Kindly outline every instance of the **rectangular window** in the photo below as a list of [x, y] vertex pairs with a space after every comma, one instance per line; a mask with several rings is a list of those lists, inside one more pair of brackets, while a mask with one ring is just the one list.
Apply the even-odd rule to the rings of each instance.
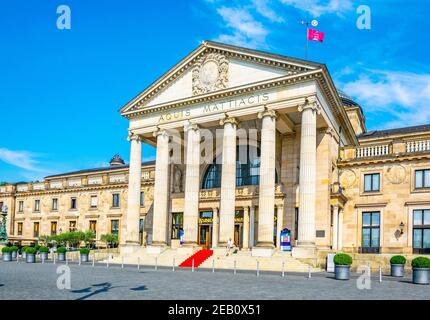
[[425, 169], [427, 170], [416, 170], [415, 173], [415, 188], [417, 189], [430, 188], [430, 169]]
[[52, 201], [52, 209], [53, 211], [57, 211], [58, 209], [58, 200], [57, 198], [53, 198]]
[[97, 227], [97, 221], [95, 220], [91, 220], [90, 223], [90, 230], [94, 232], [96, 235]]
[[111, 234], [117, 235], [118, 237], [119, 233], [119, 220], [111, 220]]
[[92, 195], [91, 198], [90, 204], [90, 208], [94, 209], [98, 207], [98, 199], [97, 195]]
[[172, 213], [172, 234], [171, 239], [180, 239], [180, 235], [182, 229], [183, 231], [183, 213]]
[[365, 174], [364, 177], [364, 191], [367, 192], [375, 192], [380, 191], [380, 174], [378, 173], [376, 174]]
[[144, 196], [144, 192], [141, 192], [140, 195], [140, 206], [143, 207], [145, 206]]
[[113, 194], [112, 197], [112, 207], [115, 208], [119, 208], [120, 204], [119, 194]]
[[380, 212], [363, 212], [362, 221], [362, 253], [379, 253], [380, 247]]
[[40, 200], [35, 200], [34, 209], [35, 212], [39, 212], [40, 210]]
[[57, 234], [57, 222], [51, 222], [51, 235], [53, 235], [53, 236]]
[[71, 200], [71, 204], [70, 208], [73, 210], [77, 208], [77, 201], [76, 197], [72, 197]]
[[20, 221], [17, 225], [17, 234], [18, 236], [22, 236], [23, 230], [23, 223], [21, 222]]
[[39, 237], [39, 222], [34, 222], [33, 227], [33, 235], [35, 238]]
[[18, 211], [19, 213], [23, 213], [24, 211], [24, 201], [19, 201], [18, 204]]
[[76, 225], [76, 221], [69, 221], [69, 231], [72, 232], [77, 230]]
[[430, 254], [430, 210], [413, 210], [413, 252], [416, 254]]

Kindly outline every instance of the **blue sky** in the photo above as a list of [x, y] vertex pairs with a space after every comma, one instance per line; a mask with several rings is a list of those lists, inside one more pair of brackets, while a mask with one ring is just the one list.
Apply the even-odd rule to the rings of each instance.
[[[206, 39], [221, 41], [300, 58], [304, 57], [305, 31], [300, 20], [318, 18], [318, 29], [326, 33], [325, 43], [310, 43], [310, 60], [326, 63], [338, 87], [354, 97], [364, 107], [368, 129], [389, 128], [430, 123], [430, 68], [427, 62], [429, 47], [427, 0], [402, 1], [398, 0], [375, 1], [333, 0], [185, 0], [178, 1], [106, 0], [40, 0], [12, 1], [0, 0], [0, 98], [1, 120], [0, 159], [0, 180], [10, 182], [40, 180], [46, 175], [87, 168], [105, 166], [113, 154], [120, 153], [128, 162], [127, 121], [117, 113], [121, 107]], [[362, 4], [371, 8], [372, 30], [360, 30], [356, 27], [357, 7]], [[67, 4], [71, 10], [71, 30], [59, 30], [56, 26], [58, 5]], [[146, 145], [143, 149], [143, 159], [152, 159], [155, 153], [153, 148]]]

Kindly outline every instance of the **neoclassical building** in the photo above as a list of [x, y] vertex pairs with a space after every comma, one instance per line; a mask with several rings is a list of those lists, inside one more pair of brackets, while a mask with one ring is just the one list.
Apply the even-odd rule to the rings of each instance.
[[[173, 248], [191, 253], [200, 247], [224, 250], [230, 238], [241, 249], [255, 256], [271, 256], [280, 246], [279, 231], [287, 227], [291, 232], [294, 258], [313, 258], [320, 252], [343, 251], [357, 253], [430, 253], [430, 125], [390, 130], [367, 131], [363, 109], [351, 98], [337, 90], [325, 65], [264, 52], [213, 42], [204, 42], [197, 48], [120, 110], [121, 115], [129, 120], [130, 164], [126, 166], [119, 157], [114, 157], [111, 167], [69, 173], [48, 177], [43, 182], [0, 185], [0, 204], [7, 204], [10, 209], [8, 229], [14, 241], [34, 241], [38, 236], [73, 229], [94, 229], [98, 234], [114, 232], [119, 233], [122, 253], [138, 252], [143, 246], [155, 254]], [[156, 162], [142, 163], [142, 143], [156, 147]]]

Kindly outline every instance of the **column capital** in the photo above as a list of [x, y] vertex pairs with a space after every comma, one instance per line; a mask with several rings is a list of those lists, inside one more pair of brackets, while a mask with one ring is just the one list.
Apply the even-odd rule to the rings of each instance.
[[191, 130], [198, 131], [200, 129], [198, 125], [194, 123], [193, 123], [190, 121], [188, 121], [184, 126], [184, 130], [187, 131]]
[[278, 116], [276, 111], [272, 109], [267, 109], [269, 108], [265, 107], [264, 111], [259, 112], [258, 114], [258, 118], [261, 119], [265, 117], [270, 117], [276, 119]]
[[134, 141], [132, 140], [139, 142], [143, 141], [142, 140], [140, 136], [140, 135], [134, 133], [130, 131], [129, 132], [127, 139], [129, 141]]
[[158, 127], [157, 128], [153, 133], [153, 136], [156, 137], [158, 137], [160, 135], [167, 135], [167, 131], [164, 129], [162, 129]]
[[220, 120], [220, 125], [223, 126], [227, 123], [232, 123], [230, 124], [235, 125], [238, 126], [239, 124], [239, 120], [238, 122], [237, 118], [229, 116], [228, 114], [225, 114], [225, 118]]
[[317, 114], [321, 114], [321, 109], [317, 102], [315, 101], [311, 102], [307, 99], [305, 99], [305, 103], [301, 105], [298, 106], [298, 111], [301, 112], [306, 111], [304, 110], [310, 109], [317, 112]]

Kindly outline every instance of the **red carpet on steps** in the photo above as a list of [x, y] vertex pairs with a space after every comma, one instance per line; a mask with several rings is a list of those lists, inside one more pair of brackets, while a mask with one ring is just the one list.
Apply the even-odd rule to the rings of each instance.
[[179, 267], [187, 267], [191, 268], [193, 259], [194, 259], [194, 267], [196, 268], [198, 267], [206, 260], [211, 256], [213, 255], [213, 250], [200, 250], [188, 258], [179, 265]]

